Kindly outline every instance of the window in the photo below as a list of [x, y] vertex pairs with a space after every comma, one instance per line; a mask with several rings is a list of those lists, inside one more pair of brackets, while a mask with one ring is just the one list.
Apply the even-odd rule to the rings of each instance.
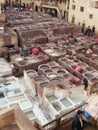
[[74, 11], [76, 6], [74, 4], [73, 6], [72, 4], [72, 8]]
[[89, 19], [93, 19], [93, 15], [91, 14], [89, 14]]
[[83, 12], [84, 12], [84, 7], [80, 7], [80, 11]]

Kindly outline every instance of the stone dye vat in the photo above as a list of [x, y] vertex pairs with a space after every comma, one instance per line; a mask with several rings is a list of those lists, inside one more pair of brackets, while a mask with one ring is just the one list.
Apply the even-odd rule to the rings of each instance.
[[41, 125], [45, 125], [44, 124], [48, 123], [48, 121], [45, 116], [43, 112], [42, 113], [41, 109], [39, 109], [36, 105], [33, 109], [34, 114], [37, 115], [37, 119], [39, 120]]
[[60, 102], [66, 107], [64, 108], [69, 108], [73, 106], [73, 103], [67, 98], [62, 98], [64, 99], [60, 99]]
[[43, 104], [44, 99], [44, 95], [46, 95], [48, 93], [53, 93], [53, 88], [54, 88], [52, 84], [47, 80], [48, 81], [44, 81], [40, 83], [37, 83], [37, 88], [38, 96], [40, 100], [40, 103]]
[[90, 80], [94, 78], [94, 75], [90, 73], [85, 73], [84, 75], [86, 78]]
[[26, 31], [19, 31], [18, 33], [19, 37], [19, 40], [22, 48], [25, 44], [26, 46], [29, 45], [36, 43], [41, 43], [39, 44], [43, 43], [47, 43], [48, 41], [47, 37], [44, 33], [43, 30], [27, 30], [29, 31], [25, 30]]
[[6, 96], [8, 96], [8, 97], [17, 95], [21, 94], [21, 92], [20, 88], [17, 88], [13, 90], [9, 90], [6, 92]]
[[35, 75], [31, 77], [29, 76], [28, 72], [25, 72], [24, 70], [24, 80], [27, 87], [29, 87], [29, 88], [32, 92], [33, 95], [31, 96], [36, 95], [40, 96], [41, 99], [43, 97], [43, 93], [44, 89], [51, 86], [47, 78], [43, 75]]
[[43, 114], [47, 121], [48, 121], [52, 120], [52, 116], [50, 115], [49, 108], [47, 111], [47, 108], [39, 107], [39, 108]]
[[[63, 90], [59, 88], [55, 87], [54, 86], [54, 91], [52, 92], [51, 90], [51, 93], [48, 93], [48, 90], [47, 93], [44, 93], [45, 95], [43, 103], [44, 104], [50, 103], [47, 105], [49, 106], [49, 104], [53, 105], [52, 106], [51, 109], [54, 110], [54, 114], [56, 112], [61, 115], [63, 112], [63, 114], [73, 109], [73, 107], [80, 105], [83, 100], [82, 95], [79, 86], [77, 91], [77, 86], [75, 87], [74, 85], [75, 89], [75, 91], [73, 87], [66, 90], [66, 89]], [[75, 94], [78, 93], [78, 95]]]
[[[38, 67], [38, 73], [40, 74], [44, 74], [50, 81], [53, 85], [57, 84], [61, 86], [58, 87], [67, 88], [63, 86], [70, 86], [71, 86], [71, 82], [77, 84], [80, 82], [79, 78], [74, 76], [71, 74], [65, 69], [64, 68], [64, 67], [59, 65], [57, 62], [53, 61], [49, 62], [47, 64], [43, 64]], [[67, 81], [66, 85], [64, 83]]]
[[98, 45], [96, 44], [92, 46], [94, 52], [98, 54]]
[[50, 47], [49, 49], [49, 47], [45, 49], [45, 47], [41, 47], [40, 45], [41, 50], [43, 50], [43, 52], [49, 56], [51, 60], [56, 60], [61, 57], [65, 55], [66, 53], [66, 51], [65, 51], [59, 47], [58, 48], [56, 47], [52, 48], [54, 47]]
[[50, 81], [52, 84], [52, 85], [56, 86], [54, 85], [60, 86], [58, 85], [62, 86], [64, 83], [64, 78], [59, 76], [55, 77], [57, 78], [50, 79]]
[[58, 28], [54, 28], [53, 31], [54, 37], [55, 35], [64, 34], [73, 33], [74, 28], [75, 27], [67, 24], [67, 26], [61, 26]]
[[15, 103], [20, 101], [21, 100], [25, 99], [25, 98], [24, 94], [20, 94], [22, 95], [12, 96], [11, 96], [7, 98], [9, 102], [10, 103]]
[[28, 109], [32, 107], [32, 106], [31, 102], [27, 99], [26, 99], [19, 101], [19, 105], [22, 111], [23, 110]]
[[77, 105], [77, 104], [81, 104], [83, 101], [83, 99], [81, 97], [77, 96], [75, 97], [70, 97], [70, 98], [73, 102], [74, 103]]
[[0, 103], [1, 103], [0, 107], [3, 108], [11, 106], [14, 104], [18, 104], [21, 108], [22, 110], [27, 109], [33, 106], [32, 105], [31, 103], [24, 92], [24, 86], [21, 84], [20, 83], [18, 79], [12, 76], [10, 77], [6, 77], [2, 79], [0, 84], [1, 88], [0, 87], [1, 99], [0, 97], [1, 101]]
[[38, 76], [37, 72], [33, 70], [27, 70], [29, 71], [24, 71], [24, 79], [23, 77], [24, 81], [24, 82], [27, 87], [28, 89], [29, 87], [31, 94], [32, 92], [32, 96], [37, 95], [37, 91], [36, 82], [33, 78], [37, 76]]
[[32, 69], [37, 70], [37, 68], [40, 64], [45, 63], [47, 63], [49, 59], [49, 57], [45, 55], [40, 55], [36, 56], [32, 54], [32, 56], [30, 53], [30, 55], [23, 57], [25, 56], [16, 55], [16, 59], [15, 56], [12, 56], [12, 59], [18, 69], [20, 74], [23, 74], [23, 70], [28, 70]]
[[59, 67], [59, 65], [56, 61], [52, 61], [47, 63], [50, 67]]
[[87, 67], [88, 65], [85, 63], [81, 62], [77, 64], [79, 65], [79, 66], [83, 68]]
[[33, 110], [28, 110], [30, 111], [26, 111], [25, 114], [28, 118], [30, 121], [34, 121], [36, 118], [35, 114], [34, 114]]
[[98, 55], [92, 51], [92, 53], [87, 55], [88, 54], [84, 54], [82, 53], [77, 54], [78, 59], [80, 59], [82, 61], [86, 63], [90, 66], [95, 67], [93, 68], [98, 69]]
[[82, 53], [78, 53], [77, 56], [77, 58], [83, 62], [87, 63], [88, 65], [89, 63], [89, 58], [87, 57]]
[[[74, 62], [71, 58], [71, 60], [68, 59], [68, 61], [66, 58], [62, 58], [58, 60], [59, 63], [65, 67], [68, 71], [81, 79], [86, 76], [87, 77], [89, 78], [91, 74], [92, 76], [92, 72], [96, 71], [87, 64], [78, 60], [78, 62]], [[88, 73], [89, 73], [89, 75], [85, 74]]]
[[37, 75], [39, 76], [35, 76], [34, 79], [36, 83], [41, 83], [48, 80], [47, 79], [44, 75]]
[[30, 78], [34, 78], [33, 77], [38, 75], [36, 71], [34, 70], [27, 70], [26, 72]]
[[60, 76], [62, 76], [66, 74], [68, 72], [64, 69], [60, 69], [62, 70], [57, 70], [57, 74]]
[[59, 103], [61, 102], [54, 102], [50, 104], [52, 104], [52, 106], [57, 110], [55, 111], [59, 111], [58, 112], [64, 109], [64, 107], [61, 107], [63, 106]]
[[56, 78], [57, 76], [57, 74], [52, 72], [47, 74], [47, 78], [52, 79], [52, 78]]
[[66, 67], [67, 70], [69, 66], [77, 64], [73, 62], [73, 60], [68, 59], [65, 57], [63, 58], [58, 59], [58, 61], [62, 66]]
[[54, 100], [58, 100], [58, 98], [54, 95], [49, 95], [51, 96], [47, 96], [47, 99], [51, 102], [56, 101]]
[[91, 71], [84, 73], [84, 78], [85, 76], [88, 80], [93, 81], [93, 79], [98, 79], [98, 74], [96, 69], [95, 71]]
[[85, 68], [87, 71], [92, 71], [92, 72], [96, 70], [92, 67], [88, 66]]
[[[41, 74], [45, 74], [45, 73], [46, 70], [50, 70], [50, 68], [47, 64], [41, 64], [43, 65], [39, 65], [38, 68], [38, 73]], [[50, 72], [51, 72], [52, 71], [50, 71]]]
[[2, 99], [0, 95], [0, 109], [0, 110], [5, 108], [9, 106], [8, 101], [5, 97], [2, 97]]

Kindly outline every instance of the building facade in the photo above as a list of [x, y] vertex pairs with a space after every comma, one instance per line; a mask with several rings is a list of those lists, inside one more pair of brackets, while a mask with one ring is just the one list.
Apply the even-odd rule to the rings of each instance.
[[92, 27], [94, 24], [97, 32], [98, 30], [98, 23], [97, 25], [98, 17], [98, 0], [85, 0], [87, 1], [83, 0], [0, 0], [3, 1], [11, 3], [14, 2], [15, 4], [20, 3], [30, 4], [34, 3], [34, 8], [37, 4], [39, 11], [42, 6], [42, 5], [46, 5], [54, 7], [57, 7], [59, 10], [61, 14], [62, 18], [66, 19], [64, 20], [67, 21], [72, 22], [72, 21], [76, 24], [80, 23], [81, 26], [83, 22], [85, 22], [85, 26], [88, 27], [88, 26]]
[[98, 10], [98, 0], [85, 0], [87, 1], [83, 0], [72, 0], [70, 1], [69, 14], [69, 20], [71, 23], [73, 15], [75, 16], [75, 23], [78, 24], [78, 23], [83, 24], [81, 23], [85, 22], [85, 26], [88, 27], [88, 26], [93, 27], [91, 26], [95, 25], [97, 32], [98, 30], [98, 23], [97, 25], [98, 17], [98, 12], [97, 14]]
[[0, 0], [0, 15], [1, 13], [1, 7], [2, 3], [6, 2], [4, 0]]

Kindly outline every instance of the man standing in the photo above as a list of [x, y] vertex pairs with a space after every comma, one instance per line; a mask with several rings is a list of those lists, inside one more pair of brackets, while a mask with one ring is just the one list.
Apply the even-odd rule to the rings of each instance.
[[83, 114], [83, 111], [79, 110], [78, 109], [77, 113], [74, 118], [72, 124], [72, 130], [83, 130], [83, 122], [82, 118]]
[[75, 21], [75, 16], [73, 14], [72, 19], [71, 23], [72, 22], [74, 25]]
[[84, 90], [88, 91], [87, 90], [88, 86], [88, 79], [87, 78], [83, 78]]
[[85, 21], [83, 21], [81, 28], [81, 32], [84, 33], [85, 33]]
[[93, 25], [91, 32], [92, 32], [92, 36], [95, 35], [95, 25]]

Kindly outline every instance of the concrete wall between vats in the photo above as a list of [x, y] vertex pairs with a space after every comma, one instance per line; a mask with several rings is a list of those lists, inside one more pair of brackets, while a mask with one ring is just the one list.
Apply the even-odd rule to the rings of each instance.
[[33, 96], [37, 94], [36, 91], [35, 87], [36, 89], [36, 84], [34, 80], [30, 78], [26, 72], [25, 70], [24, 73], [24, 81], [27, 87], [28, 90], [29, 88], [32, 92]]

